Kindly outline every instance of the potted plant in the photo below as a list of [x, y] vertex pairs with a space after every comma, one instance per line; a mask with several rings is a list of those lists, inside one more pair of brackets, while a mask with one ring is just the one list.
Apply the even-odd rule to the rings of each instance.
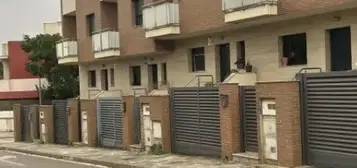
[[245, 69], [245, 61], [241, 58], [239, 58], [235, 63], [237, 67], [237, 69]]
[[251, 62], [247, 62], [247, 63], [245, 67], [246, 72], [252, 72], [252, 68], [253, 68], [251, 64], [249, 63]]

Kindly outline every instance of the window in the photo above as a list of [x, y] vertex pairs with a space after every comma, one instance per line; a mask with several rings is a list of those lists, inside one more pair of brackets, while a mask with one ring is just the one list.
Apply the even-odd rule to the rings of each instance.
[[192, 65], [191, 70], [192, 72], [201, 71], [205, 71], [205, 60], [204, 51], [204, 47], [199, 47], [201, 48], [195, 48], [191, 49], [191, 67]]
[[282, 57], [282, 61], [281, 61], [283, 66], [302, 65], [308, 64], [307, 63], [307, 50], [306, 33], [300, 33], [302, 34], [287, 35], [282, 37], [283, 49], [282, 53], [283, 53]]
[[88, 86], [91, 87], [96, 87], [96, 71], [92, 70], [93, 71], [88, 71]]
[[245, 57], [246, 57], [245, 48], [245, 42], [243, 41], [241, 41], [237, 43], [237, 61], [234, 63], [237, 65], [237, 69], [244, 69], [246, 64]]
[[144, 0], [132, 0], [132, 4], [133, 16], [133, 20], [135, 25], [137, 26], [141, 26], [143, 23], [143, 12], [142, 7], [144, 4]]
[[86, 16], [87, 24], [87, 35], [89, 36], [93, 35], [92, 34], [95, 30], [94, 18], [94, 14], [92, 14], [94, 13], [90, 14]]
[[140, 66], [132, 66], [131, 68], [130, 66], [131, 78], [131, 85], [134, 86], [140, 86], [141, 84], [141, 70]]
[[167, 67], [166, 63], [162, 63], [161, 66], [161, 76], [162, 84], [167, 84]]
[[110, 86], [113, 87], [115, 86], [115, 81], [114, 68], [111, 68], [110, 71]]

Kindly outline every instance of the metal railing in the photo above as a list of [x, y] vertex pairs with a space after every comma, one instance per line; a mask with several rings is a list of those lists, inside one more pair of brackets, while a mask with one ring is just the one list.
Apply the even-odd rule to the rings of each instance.
[[170, 2], [169, 2], [165, 0], [164, 1], [160, 1], [144, 6], [143, 7], [143, 25], [144, 29], [148, 30], [163, 27], [172, 25], [175, 26], [179, 25], [179, 4]]
[[252, 8], [252, 7], [264, 5], [269, 4], [277, 4], [278, 0], [222, 0], [222, 10], [225, 11], [237, 10], [241, 9]]
[[76, 40], [72, 39], [63, 39], [59, 41], [58, 41], [56, 45], [56, 47], [57, 57], [60, 58], [70, 56], [78, 56], [78, 44]]
[[322, 72], [322, 68], [318, 67], [307, 67], [305, 68], [301, 68], [295, 75], [292, 79], [293, 80], [295, 80], [299, 74], [306, 73], [309, 71], [307, 70], [317, 70], [321, 73]]
[[204, 78], [208, 78], [206, 77], [210, 78], [210, 81], [209, 82], [205, 81], [205, 85], [207, 83], [212, 83], [210, 84], [214, 85], [214, 79], [213, 75], [196, 75], [195, 77], [188, 82], [185, 86], [186, 87], [187, 87], [191, 84], [196, 80], [197, 80], [197, 87], [200, 87], [201, 85], [202, 80], [200, 79]]
[[117, 30], [109, 28], [105, 29], [103, 29], [92, 33], [92, 47], [94, 52], [99, 52], [107, 50], [115, 49], [119, 49], [120, 47], [119, 33]]

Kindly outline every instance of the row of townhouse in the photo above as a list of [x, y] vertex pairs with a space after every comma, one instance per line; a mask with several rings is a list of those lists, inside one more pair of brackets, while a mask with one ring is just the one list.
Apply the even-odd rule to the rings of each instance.
[[[122, 143], [127, 145], [152, 143], [146, 136], [146, 124], [159, 129], [158, 138], [162, 139], [164, 147], [169, 152], [201, 155], [220, 156], [224, 159], [231, 159], [243, 152], [243, 157], [259, 156], [258, 161], [292, 167], [304, 164], [328, 167], [355, 167], [356, 148], [355, 125], [352, 121], [357, 121], [355, 114], [357, 100], [355, 96], [356, 73], [352, 71], [356, 67], [357, 50], [353, 47], [356, 40], [357, 22], [355, 21], [357, 1], [349, 0], [173, 0], [61, 0], [62, 31], [63, 39], [57, 43], [57, 56], [60, 64], [78, 64], [80, 73], [80, 107], [76, 107], [88, 122], [88, 144], [117, 147]], [[62, 111], [66, 111], [66, 103], [57, 106], [54, 102], [52, 115], [57, 116], [57, 107], [61, 106]], [[130, 114], [127, 110], [139, 102], [139, 113]], [[141, 95], [138, 102], [133, 95]], [[131, 131], [135, 131], [136, 138], [132, 137]], [[300, 75], [312, 71], [310, 75]], [[63, 119], [67, 116], [55, 120]]]
[[315, 0], [305, 1], [275, 0], [271, 1], [225, 0], [210, 1], [202, 0], [152, 1], [136, 0], [126, 1], [104, 0], [98, 1], [62, 0], [63, 41], [57, 45], [59, 63], [66, 64], [78, 64], [80, 69], [80, 94], [82, 98], [93, 98], [102, 90], [114, 91], [119, 89], [125, 94], [130, 92], [134, 88], [144, 88], [149, 92], [155, 89], [165, 89], [167, 85], [171, 87], [179, 87], [187, 85], [198, 85], [192, 81], [197, 75], [213, 75], [213, 83], [224, 81], [228, 77], [232, 70], [237, 69], [237, 63], [242, 64], [250, 63], [253, 68], [252, 73], [244, 75], [255, 81], [266, 81], [289, 80], [293, 78], [296, 72], [305, 67], [318, 67], [325, 71], [335, 71], [353, 69], [355, 65], [356, 50], [352, 47], [355, 41], [356, 24], [354, 20], [355, 12], [355, 1], [351, 0], [325, 1]]

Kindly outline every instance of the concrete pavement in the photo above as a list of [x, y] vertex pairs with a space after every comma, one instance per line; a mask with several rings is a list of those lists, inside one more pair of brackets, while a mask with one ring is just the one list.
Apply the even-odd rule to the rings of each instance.
[[73, 162], [61, 160], [50, 158], [36, 156], [23, 154], [19, 153], [1, 150], [0, 153], [0, 167], [3, 168], [50, 168], [48, 167], [55, 168], [106, 168], [103, 166], [98, 166], [87, 164]]

